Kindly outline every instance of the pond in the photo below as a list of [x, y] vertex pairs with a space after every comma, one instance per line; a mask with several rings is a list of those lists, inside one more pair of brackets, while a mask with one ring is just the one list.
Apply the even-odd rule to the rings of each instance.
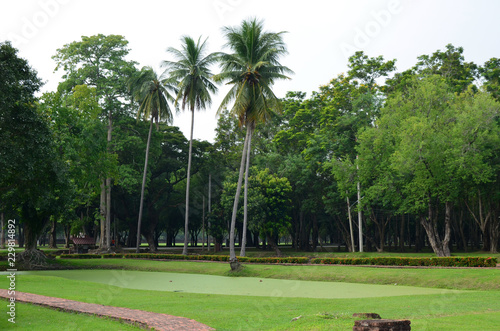
[[[131, 289], [165, 291], [210, 294], [259, 296], [276, 297], [331, 298], [362, 298], [415, 295], [440, 294], [458, 292], [451, 290], [393, 285], [381, 285], [333, 282], [307, 281], [244, 277], [229, 277], [199, 274], [172, 273], [118, 270], [59, 270], [57, 271], [32, 271], [18, 272], [17, 275], [27, 275], [50, 276], [99, 283]], [[18, 279], [22, 283], [22, 276]]]

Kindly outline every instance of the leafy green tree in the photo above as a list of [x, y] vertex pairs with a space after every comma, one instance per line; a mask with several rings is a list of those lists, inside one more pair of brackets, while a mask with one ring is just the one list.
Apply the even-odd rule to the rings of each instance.
[[129, 81], [129, 87], [136, 100], [138, 100], [140, 104], [137, 115], [138, 119], [142, 116], [145, 118], [150, 118], [150, 124], [146, 147], [146, 150], [141, 192], [137, 231], [137, 241], [136, 252], [140, 253], [141, 233], [141, 224], [143, 211], [144, 197], [144, 192], [146, 183], [148, 162], [149, 153], [153, 123], [156, 123], [158, 130], [158, 122], [161, 120], [168, 122], [172, 121], [172, 114], [167, 101], [174, 99], [170, 96], [169, 91], [174, 89], [170, 82], [163, 83], [151, 67], [144, 67], [141, 71], [137, 72]]
[[[373, 121], [377, 118], [384, 99], [381, 88], [377, 81], [395, 70], [395, 60], [385, 61], [383, 57], [370, 58], [362, 52], [356, 52], [349, 60], [349, 70], [346, 76], [341, 75], [320, 89], [320, 94], [325, 104], [324, 110], [320, 112], [322, 116], [322, 125], [316, 140], [326, 143], [326, 149], [336, 156], [326, 160], [324, 169], [327, 170], [325, 175], [332, 174], [338, 178], [343, 177], [339, 183], [334, 183], [342, 190], [336, 198], [342, 197], [346, 199], [347, 205], [347, 215], [351, 221], [351, 209], [349, 197], [352, 196], [354, 190], [357, 194], [357, 201], [359, 236], [359, 250], [363, 251], [363, 238], [367, 236], [363, 232], [363, 218], [362, 211], [367, 207], [362, 198], [362, 188], [357, 170], [357, 163], [358, 157], [354, 149], [358, 145], [357, 140], [360, 131], [372, 125]], [[343, 176], [346, 169], [352, 171], [347, 177]], [[352, 186], [351, 180], [356, 181], [356, 187]], [[346, 166], [351, 164], [356, 167]], [[344, 180], [349, 177], [349, 182]], [[340, 200], [335, 202], [340, 205]], [[328, 142], [335, 142], [329, 145]], [[318, 144], [310, 144], [314, 146]]]
[[165, 74], [178, 82], [178, 91], [175, 103], [177, 107], [180, 102], [181, 107], [184, 111], [187, 106], [191, 112], [191, 125], [187, 174], [185, 213], [185, 232], [183, 254], [187, 256], [189, 225], [189, 196], [191, 173], [192, 149], [195, 109], [205, 109], [211, 105], [211, 94], [216, 93], [217, 88], [212, 82], [212, 74], [209, 67], [217, 61], [217, 53], [206, 54], [206, 39], [202, 42], [200, 37], [196, 43], [191, 37], [186, 36], [181, 39], [183, 49], [179, 50], [171, 47], [167, 50], [176, 58], [177, 62], [167, 61], [163, 61], [163, 65], [166, 69]]
[[452, 88], [453, 92], [464, 92], [478, 77], [478, 66], [472, 62], [465, 62], [465, 60], [462, 47], [456, 47], [451, 44], [448, 44], [445, 51], [438, 50], [431, 55], [423, 55], [418, 57], [418, 61], [414, 71], [419, 75], [424, 76], [441, 75]]
[[282, 36], [284, 32], [275, 33], [263, 31], [263, 22], [253, 19], [242, 22], [240, 26], [234, 27], [225, 27], [223, 30], [227, 41], [226, 45], [233, 51], [229, 54], [221, 54], [221, 60], [222, 72], [213, 78], [217, 81], [223, 81], [232, 86], [219, 107], [219, 112], [232, 103], [231, 113], [238, 118], [240, 126], [246, 126], [247, 130], [240, 167], [240, 171], [234, 203], [230, 232], [230, 260], [233, 264], [237, 261], [234, 248], [234, 233], [239, 197], [241, 190], [243, 173], [245, 165], [245, 159], [247, 159], [247, 174], [245, 178], [245, 186], [248, 190], [248, 154], [250, 150], [252, 133], [257, 123], [265, 121], [269, 118], [269, 108], [279, 109], [279, 100], [272, 91], [272, 86], [277, 79], [289, 79], [285, 74], [292, 73], [290, 69], [280, 64], [279, 58], [288, 53]]
[[500, 58], [491, 58], [490, 60], [486, 61], [484, 65], [479, 68], [479, 72], [484, 79], [485, 80], [484, 85], [485, 89], [497, 100], [500, 100]]
[[[294, 188], [294, 194], [301, 192], [294, 199], [294, 206], [299, 207], [293, 222], [300, 236], [294, 240], [301, 249], [309, 249], [310, 234], [300, 229], [312, 228], [312, 249], [316, 249], [320, 224], [317, 220], [332, 217], [338, 218], [341, 231], [345, 217], [349, 215], [349, 205], [343, 213], [338, 206], [344, 204], [350, 205], [349, 199], [356, 195], [357, 172], [355, 167], [342, 167], [342, 164], [355, 164], [357, 139], [360, 130], [370, 125], [378, 115], [383, 99], [376, 80], [385, 76], [394, 69], [394, 61], [384, 61], [382, 57], [370, 58], [358, 51], [350, 60], [350, 69], [347, 75], [340, 75], [324, 85], [307, 100], [302, 94], [291, 94], [284, 100], [286, 119], [274, 139], [278, 151], [284, 158], [283, 169], [298, 169], [285, 174]], [[346, 180], [336, 179], [337, 171], [349, 170]], [[323, 228], [332, 228], [331, 221], [325, 221]]]
[[386, 94], [396, 92], [401, 92], [405, 91], [411, 87], [415, 76], [424, 77], [428, 77], [434, 75], [438, 75], [444, 78], [446, 82], [451, 88], [453, 92], [458, 93], [466, 91], [471, 84], [476, 91], [476, 87], [474, 84], [479, 77], [482, 69], [472, 62], [466, 62], [463, 53], [463, 47], [456, 47], [451, 44], [447, 44], [444, 51], [439, 50], [429, 55], [419, 55], [417, 64], [413, 67], [401, 73], [397, 73], [391, 78], [386, 81], [386, 85], [381, 88]]
[[374, 57], [370, 58], [361, 51], [357, 51], [353, 56], [349, 57], [348, 64], [349, 69], [348, 74], [350, 78], [358, 79], [371, 90], [376, 89], [377, 87], [377, 79], [384, 76], [388, 76], [391, 72], [395, 70], [395, 66], [396, 60], [384, 61], [383, 56]]
[[[488, 148], [495, 140], [495, 118], [498, 113], [498, 105], [484, 93], [474, 94], [472, 89], [457, 96], [443, 77], [431, 76], [425, 79], [415, 79], [410, 88], [404, 93], [397, 93], [390, 98], [376, 127], [366, 131], [361, 138], [362, 168], [367, 167], [366, 173], [376, 173], [378, 185], [374, 186], [375, 193], [393, 201], [401, 213], [409, 211], [420, 215], [420, 221], [426, 231], [430, 243], [437, 256], [450, 256], [449, 244], [451, 239], [451, 217], [453, 205], [457, 203], [463, 187], [475, 183], [484, 183], [490, 180], [494, 172], [489, 161], [492, 150]], [[389, 174], [377, 166], [370, 165], [376, 156], [382, 166], [388, 166], [393, 175]], [[387, 194], [387, 190], [399, 190], [399, 194]], [[445, 229], [442, 237], [438, 232], [439, 228]]]
[[242, 147], [244, 144], [245, 132], [240, 126], [239, 128], [238, 120], [231, 115], [228, 110], [224, 110], [218, 114], [218, 119], [217, 126], [215, 130], [216, 133], [214, 147], [221, 156], [218, 160], [218, 166], [229, 169], [238, 169], [239, 164], [238, 162], [241, 158]]
[[260, 206], [253, 206], [259, 208], [264, 217], [255, 218], [252, 227], [256, 228], [263, 236], [267, 238], [267, 241], [275, 251], [278, 256], [282, 256], [276, 241], [280, 234], [285, 233], [290, 224], [291, 216], [291, 194], [292, 188], [287, 178], [278, 176], [270, 173], [269, 169], [266, 168], [255, 175], [254, 179], [256, 182], [255, 188], [260, 191], [260, 195], [262, 198], [262, 202]]
[[[292, 187], [287, 178], [272, 174], [268, 168], [261, 170], [254, 166], [250, 168], [251, 176], [248, 177], [251, 185], [248, 191], [248, 204], [247, 211], [251, 220], [248, 224], [249, 229], [258, 234], [269, 243], [269, 244], [275, 251], [277, 255], [281, 255], [278, 245], [278, 239], [281, 234], [287, 233], [290, 225], [292, 207], [291, 200]], [[234, 180], [237, 174], [233, 173], [223, 184], [223, 190], [221, 198], [221, 205], [225, 215], [230, 216], [232, 211], [234, 194], [237, 188], [237, 184]], [[238, 210], [240, 217], [245, 212], [241, 205]], [[229, 216], [226, 220], [229, 222]]]
[[[71, 179], [73, 194], [67, 198], [71, 201], [67, 206], [66, 211], [59, 221], [65, 226], [66, 245], [69, 245], [70, 230], [72, 226], [71, 222], [76, 218], [76, 213], [88, 215], [94, 212], [83, 211], [91, 207], [100, 191], [100, 178], [116, 166], [116, 160], [107, 158], [105, 133], [107, 128], [98, 118], [102, 110], [96, 101], [94, 88], [90, 88], [85, 85], [79, 85], [74, 87], [70, 94], [63, 96], [57, 92], [44, 93], [39, 104], [39, 111], [50, 119], [49, 124], [53, 133], [57, 152], [66, 163], [68, 168], [68, 174]], [[52, 218], [51, 240], [55, 246], [55, 239], [57, 219]]]
[[58, 214], [63, 210], [66, 203], [65, 194], [68, 189], [68, 178], [66, 174], [66, 167], [56, 153], [53, 135], [48, 124], [48, 119], [42, 116], [38, 111], [35, 103], [36, 99], [34, 94], [39, 90], [42, 84], [35, 71], [29, 65], [27, 61], [17, 56], [17, 50], [13, 48], [9, 42], [0, 43], [0, 92], [2, 96], [0, 103], [0, 162], [2, 169], [0, 176], [0, 193], [3, 209], [10, 215], [16, 212], [20, 217], [20, 221], [24, 224], [25, 246], [26, 250], [20, 256], [18, 260], [28, 268], [34, 268], [44, 263], [45, 255], [37, 250], [37, 240], [48, 223], [51, 215]]
[[[96, 97], [103, 110], [103, 117], [107, 117], [108, 127], [107, 137], [108, 145], [108, 152], [112, 155], [112, 148], [111, 144], [113, 127], [113, 118], [118, 112], [127, 110], [128, 106], [129, 94], [127, 87], [127, 80], [136, 71], [135, 62], [124, 60], [129, 53], [128, 42], [123, 36], [99, 34], [91, 37], [83, 36], [81, 40], [64, 45], [52, 58], [56, 61], [56, 71], [60, 69], [64, 71], [63, 77], [64, 81], [60, 83], [58, 89], [61, 93], [70, 91], [75, 86], [84, 84], [96, 88]], [[100, 228], [105, 230], [105, 234], [101, 233], [101, 248], [109, 249], [111, 243], [110, 234], [111, 210], [111, 177], [108, 173], [103, 179], [101, 187], [101, 218], [104, 225]]]

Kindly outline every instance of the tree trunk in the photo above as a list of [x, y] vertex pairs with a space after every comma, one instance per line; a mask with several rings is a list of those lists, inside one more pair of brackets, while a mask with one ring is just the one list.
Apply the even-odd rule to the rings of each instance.
[[317, 251], [318, 241], [319, 232], [318, 225], [317, 216], [318, 215], [314, 214], [312, 216], [312, 248], [315, 253]]
[[[347, 195], [347, 199], [348, 217], [349, 221], [350, 239], [350, 246], [348, 245], [350, 248], [349, 251], [354, 252], [354, 246], [355, 248], [354, 240], [354, 236], [352, 222], [351, 208], [350, 205], [349, 197]], [[346, 242], [347, 244], [347, 241]]]
[[101, 182], [100, 206], [100, 241], [99, 248], [102, 250], [106, 249], [106, 239], [105, 241], [106, 233], [106, 181], [104, 178]]
[[404, 252], [405, 244], [404, 238], [405, 232], [405, 215], [403, 214], [402, 213], [401, 218], [400, 236], [399, 241], [400, 251], [403, 252]]
[[[345, 242], [346, 246], [348, 252], [354, 252], [355, 250], [355, 246], [354, 237], [349, 235], [351, 234], [352, 235], [354, 233], [349, 230], [348, 231], [346, 226], [342, 221], [341, 217], [337, 217], [338, 224], [340, 224], [339, 229], [341, 233], [342, 238], [339, 238], [338, 246], [338, 250], [340, 251], [340, 247], [341, 241], [342, 240]], [[352, 240], [349, 240], [349, 236], [350, 238]]]
[[108, 177], [106, 180], [106, 231], [105, 229], [106, 235], [106, 249], [109, 250], [111, 246], [111, 178]]
[[[415, 220], [415, 251], [416, 253], [420, 252], [423, 248], [424, 246], [424, 242], [423, 235], [421, 229], [422, 229], [422, 225], [420, 221], [419, 223], [418, 220]], [[420, 214], [420, 218], [422, 219], [422, 217]]]
[[259, 235], [258, 232], [253, 232], [253, 241], [255, 248], [257, 248], [258, 249], [260, 245], [259, 239]]
[[49, 242], [49, 248], [58, 248], [57, 245], [57, 221], [55, 220], [54, 219], [51, 223], [50, 237]]
[[141, 191], [140, 205], [138, 219], [137, 234], [136, 249], [136, 253], [140, 253], [141, 237], [141, 226], [143, 209], [145, 185], [147, 176], [147, 170], [149, 154], [150, 143], [152, 131], [153, 123], [153, 117], [151, 117], [151, 119], [146, 148], [145, 161]]
[[193, 139], [194, 121], [194, 106], [191, 110], [192, 114], [191, 127], [189, 147], [188, 164], [187, 173], [186, 194], [185, 217], [185, 224], [184, 235], [185, 233], [184, 242], [183, 255], [188, 255], [188, 240], [189, 230], [188, 226], [189, 220], [189, 200], [190, 178], [190, 174], [192, 158], [192, 143]]
[[1, 235], [0, 243], [0, 247], [1, 249], [5, 249], [5, 227], [4, 229], [5, 224], [4, 213], [0, 213], [0, 237]]
[[[38, 235], [36, 230], [32, 230], [30, 226], [25, 226], [24, 234], [25, 238], [25, 251], [19, 254], [16, 262], [18, 266], [27, 270], [32, 270], [36, 269], [45, 268], [47, 264], [45, 254], [41, 251], [37, 250], [37, 243]], [[48, 220], [43, 222], [44, 224], [43, 229], [48, 221]]]
[[437, 227], [437, 221], [432, 209], [432, 204], [429, 198], [429, 213], [428, 218], [421, 217], [421, 223], [426, 231], [429, 242], [435, 254], [439, 257], [443, 257], [452, 256], [449, 247], [449, 243], [451, 236], [451, 203], [446, 201], [445, 206], [445, 227], [443, 240], [440, 239], [439, 233]]
[[202, 210], [202, 253], [205, 249], [205, 195], [203, 195]]
[[282, 254], [273, 236], [266, 233], [266, 237], [269, 244], [273, 250], [274, 250], [277, 257], [281, 257], [282, 255]]
[[499, 212], [495, 212], [490, 223], [490, 232], [489, 230], [490, 238], [490, 253], [497, 254], [498, 252], [498, 247], [500, 232], [500, 221], [498, 213]]
[[386, 227], [390, 220], [390, 217], [388, 217], [386, 222], [383, 218], [378, 224], [377, 222], [377, 227], [379, 234], [379, 243], [378, 247], [376, 246], [377, 251], [379, 252], [383, 252], [385, 247], [384, 248], [385, 242], [385, 237]]
[[[370, 236], [366, 235], [367, 239], [367, 245], [371, 245], [372, 242], [378, 252], [384, 252], [386, 227], [390, 220], [390, 217], [387, 217], [387, 220], [384, 220], [383, 215], [380, 217], [383, 218], [379, 220], [372, 207], [370, 215], [370, 218], [373, 224], [375, 224], [377, 232], [375, 237], [379, 236], [378, 237], [378, 244], [376, 241], [376, 237], [374, 241]], [[369, 234], [367, 226], [365, 233]], [[369, 251], [371, 247], [368, 247]], [[390, 245], [389, 248], [390, 251]]]
[[492, 211], [491, 209], [487, 212], [485, 217], [483, 210], [483, 205], [481, 195], [481, 193], [478, 189], [478, 210], [477, 214], [471, 209], [466, 200], [465, 204], [473, 217], [475, 221], [479, 226], [483, 239], [483, 250], [489, 250], [488, 243], [489, 239], [487, 233], [489, 223], [491, 219]]
[[309, 218], [306, 219], [306, 215], [305, 214], [301, 212], [301, 216], [300, 223], [300, 225], [301, 223], [299, 237], [300, 235], [300, 250], [304, 250], [309, 251], [311, 250], [310, 240], [311, 232], [311, 222]]
[[145, 231], [144, 234], [148, 244], [149, 252], [152, 253], [157, 252], [157, 248], [155, 238], [154, 231]]
[[71, 226], [69, 225], [65, 225], [64, 229], [65, 239], [65, 248], [69, 248], [70, 246], [70, 234]]
[[[210, 216], [211, 212], [211, 173], [209, 173], [208, 192], [208, 213]], [[211, 245], [211, 241], [209, 231], [211, 227], [211, 225], [210, 221], [208, 221], [207, 236], [207, 249], [209, 253], [210, 251]]]
[[25, 238], [25, 233], [24, 228], [25, 230], [25, 224], [16, 226], [18, 227], [18, 240], [19, 248], [24, 248]]
[[24, 233], [24, 243], [25, 249], [26, 251], [33, 250], [33, 251], [37, 249], [37, 241], [38, 237], [36, 233], [33, 232], [29, 226], [25, 226]]
[[446, 202], [445, 205], [445, 233], [442, 245], [444, 254], [446, 254], [443, 256], [451, 256], [450, 245], [449, 245], [451, 238], [451, 202]]
[[244, 217], [242, 233], [242, 240], [241, 245], [240, 256], [246, 256], [246, 245], [247, 239], [246, 241], [247, 231], [247, 223], [248, 215], [247, 217], [248, 205], [248, 193], [249, 185], [248, 180], [249, 174], [250, 158], [251, 144], [253, 128], [252, 127], [248, 136], [248, 140], [246, 160], [245, 182], [244, 189]]
[[245, 165], [246, 153], [248, 146], [248, 139], [250, 132], [250, 128], [248, 125], [243, 149], [238, 181], [235, 197], [230, 227], [230, 236], [229, 240], [230, 248], [230, 262], [234, 262], [237, 261], [235, 251], [235, 231], [236, 219], [238, 207], [239, 199], [241, 191], [243, 175], [244, 167]]
[[466, 253], [468, 248], [467, 245], [467, 241], [464, 233], [463, 214], [463, 208], [460, 213], [460, 216], [458, 222], [459, 231], [462, 242], [463, 249]]
[[[358, 217], [359, 237], [359, 252], [363, 252], [363, 237], [362, 220], [361, 199], [361, 189], [359, 179], [357, 183], [357, 185], [358, 213]], [[356, 164], [356, 169], [359, 170], [359, 166], [357, 161]], [[356, 160], [358, 160], [358, 155], [356, 155]]]
[[297, 210], [297, 208], [294, 208], [292, 219], [293, 222], [292, 229], [293, 242], [292, 247], [297, 251], [299, 250], [300, 244], [299, 234], [300, 232], [300, 211]]
[[[106, 181], [106, 232], [106, 249], [109, 250], [111, 246], [111, 208], [111, 178], [107, 176]], [[112, 128], [112, 114], [109, 110], [108, 121], [109, 125], [107, 138], [108, 144], [108, 153], [111, 153]]]

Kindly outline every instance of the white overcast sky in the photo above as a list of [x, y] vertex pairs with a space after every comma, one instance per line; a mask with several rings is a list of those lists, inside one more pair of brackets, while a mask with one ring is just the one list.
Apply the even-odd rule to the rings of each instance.
[[[149, 65], [161, 72], [159, 64], [162, 60], [171, 59], [165, 51], [169, 46], [180, 48], [180, 37], [184, 35], [208, 37], [209, 51], [221, 51], [224, 43], [221, 27], [239, 25], [244, 18], [256, 17], [264, 20], [266, 31], [288, 31], [284, 38], [290, 52], [281, 62], [296, 72], [289, 81], [275, 83], [275, 93], [283, 98], [287, 91], [303, 91], [309, 94], [347, 70], [347, 59], [355, 50], [362, 50], [369, 56], [383, 55], [385, 59], [397, 59], [398, 72], [414, 65], [419, 55], [432, 53], [450, 43], [464, 48], [465, 59], [480, 65], [492, 57], [500, 57], [499, 26], [500, 1], [428, 0], [311, 0], [307, 1], [279, 0], [186, 0], [168, 1], [144, 0], [140, 1], [82, 0], [5, 0], [0, 2], [0, 41], [10, 40], [46, 83], [42, 91], [55, 91], [60, 80], [61, 72], [54, 73], [55, 64], [51, 57], [65, 44], [81, 40], [81, 36], [89, 36], [101, 33], [122, 35], [128, 40], [131, 51], [128, 59], [136, 61], [142, 66]], [[216, 124], [216, 111], [227, 88], [223, 86], [213, 100], [212, 108], [195, 114], [195, 138], [213, 141]], [[173, 124], [179, 127], [189, 137], [189, 114], [176, 116]]]

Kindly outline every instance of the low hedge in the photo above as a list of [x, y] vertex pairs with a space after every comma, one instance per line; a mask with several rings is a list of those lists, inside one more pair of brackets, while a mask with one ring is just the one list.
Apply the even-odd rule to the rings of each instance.
[[73, 259], [98, 259], [102, 258], [102, 256], [97, 254], [62, 254], [61, 253], [60, 258]]
[[248, 257], [238, 257], [239, 262], [260, 263], [268, 263], [279, 264], [284, 263], [301, 264], [305, 264], [309, 263], [309, 258], [305, 257], [270, 257], [266, 258]]
[[124, 254], [123, 257], [126, 258], [154, 259], [180, 260], [192, 260], [213, 261], [229, 261], [229, 257], [224, 255], [192, 255], [172, 254], [138, 253], [133, 253], [129, 254]]
[[[280, 264], [284, 263], [297, 264], [306, 264], [310, 262], [314, 264], [360, 265], [400, 266], [434, 266], [457, 267], [496, 267], [497, 259], [490, 257], [432, 257], [428, 258], [424, 257], [382, 257], [360, 258], [318, 258], [310, 259], [306, 257], [238, 257], [239, 262]], [[196, 255], [141, 253], [130, 253], [126, 254], [62, 254], [60, 258], [77, 259], [82, 259], [119, 258], [169, 260], [215, 261], [225, 262], [229, 262], [229, 256], [225, 255]]]
[[429, 258], [421, 257], [375, 257], [371, 258], [316, 258], [311, 260], [311, 263], [316, 264], [331, 264], [354, 265], [371, 265], [394, 266], [434, 266], [457, 267], [496, 267], [497, 262], [497, 258], [485, 257], [433, 257]]
[[[77, 259], [88, 259], [111, 258], [133, 258], [145, 259], [186, 260], [209, 261], [214, 261], [229, 262], [229, 256], [225, 255], [193, 255], [171, 254], [138, 253], [129, 253], [127, 254], [62, 254], [60, 258]], [[309, 258], [303, 257], [270, 257], [266, 258], [248, 257], [238, 257], [239, 262], [258, 263], [271, 263], [275, 264], [286, 263], [304, 264], [309, 262]]]

